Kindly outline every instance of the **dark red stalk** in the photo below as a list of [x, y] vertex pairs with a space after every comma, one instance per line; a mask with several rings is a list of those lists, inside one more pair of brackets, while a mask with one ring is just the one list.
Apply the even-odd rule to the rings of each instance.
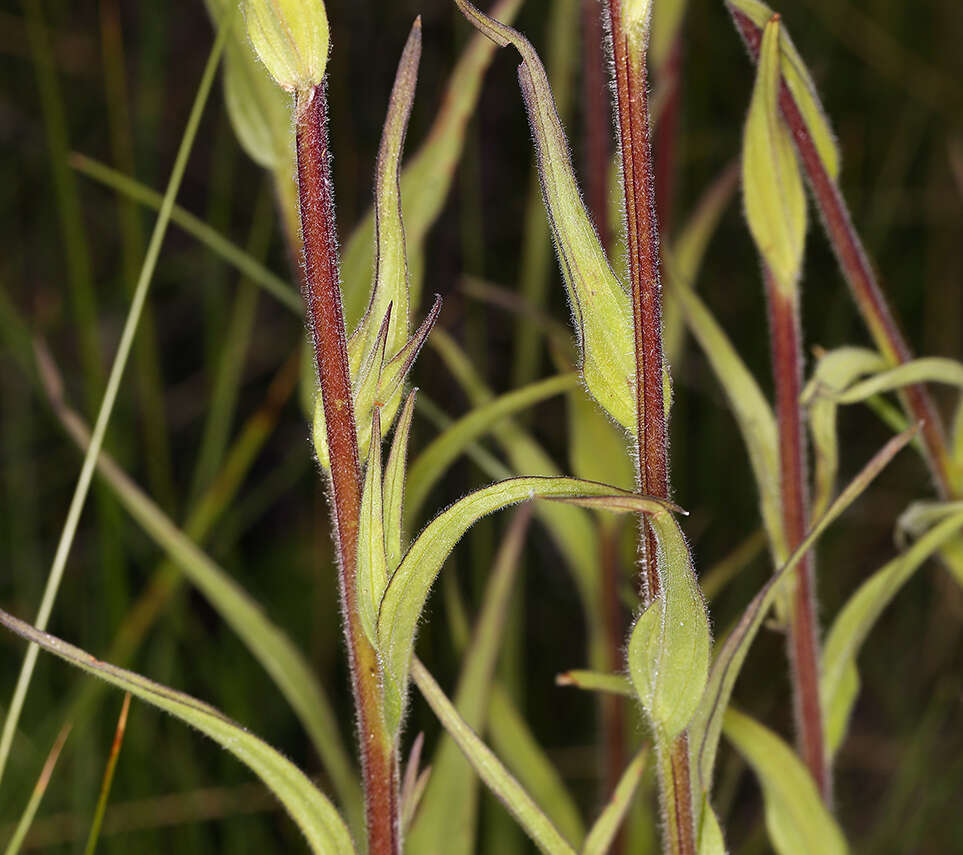
[[[781, 502], [787, 549], [791, 552], [802, 542], [808, 529], [809, 514], [808, 467], [801, 408], [799, 403], [803, 373], [798, 293], [788, 294], [778, 287], [767, 267], [764, 272], [769, 319], [779, 438]], [[814, 609], [815, 595], [814, 555], [810, 550], [802, 559], [795, 570], [796, 585], [792, 601], [789, 632], [789, 650], [792, 667], [795, 715], [799, 752], [825, 799], [829, 800], [830, 782], [824, 751], [819, 686], [819, 646]]]
[[[620, 0], [607, 0], [614, 71], [618, 139], [622, 165], [628, 254], [635, 341], [638, 455], [637, 462], [640, 492], [659, 498], [668, 498], [668, 457], [663, 385], [663, 355], [661, 331], [661, 295], [659, 253], [647, 97], [647, 77], [644, 45], [629, 43], [629, 34], [623, 32]], [[665, 807], [673, 827], [667, 829], [667, 840], [674, 855], [695, 855], [696, 848], [687, 733], [683, 732], [669, 747], [673, 803]], [[644, 605], [648, 605], [660, 592], [655, 532], [643, 521]]]
[[[827, 173], [793, 95], [782, 80], [779, 99], [780, 108], [792, 136], [830, 243], [859, 310], [877, 347], [886, 359], [894, 365], [909, 361], [913, 355], [883, 295], [874, 271], [851, 220], [846, 204], [836, 183]], [[941, 496], [950, 497], [955, 494], [951, 463], [942, 422], [934, 402], [924, 385], [908, 386], [902, 393], [904, 406], [914, 421], [922, 422], [921, 435], [926, 451], [926, 458]], [[762, 32], [750, 18], [730, 6], [730, 13], [754, 61], [758, 59]]]
[[597, 0], [582, 0], [581, 16], [582, 20], [583, 122], [585, 133], [585, 183], [587, 204], [603, 247], [609, 250], [611, 234], [608, 219], [609, 130], [603, 63], [603, 31]]
[[340, 288], [336, 225], [328, 143], [326, 90], [324, 84], [298, 93], [295, 112], [299, 191], [309, 323], [314, 341], [330, 456], [330, 491], [340, 572], [340, 589], [357, 721], [365, 799], [368, 850], [371, 855], [400, 855], [396, 756], [384, 726], [380, 685], [380, 668], [375, 652], [362, 629], [357, 609], [355, 580], [362, 485]]

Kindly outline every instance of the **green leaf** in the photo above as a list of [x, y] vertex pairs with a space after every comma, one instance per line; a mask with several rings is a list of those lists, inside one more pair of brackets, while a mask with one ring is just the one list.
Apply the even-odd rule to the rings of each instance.
[[760, 497], [760, 513], [776, 561], [780, 563], [785, 559], [787, 551], [782, 521], [779, 487], [779, 458], [777, 425], [773, 411], [753, 377], [723, 330], [698, 296], [678, 274], [672, 256], [664, 255], [664, 266], [671, 286], [666, 293], [679, 302], [690, 330], [702, 349], [722, 388], [742, 435]]
[[[496, 555], [486, 587], [482, 608], [476, 623], [471, 644], [462, 659], [461, 671], [454, 699], [455, 708], [466, 724], [477, 732], [482, 733], [486, 725], [490, 692], [519, 566], [521, 553], [530, 518], [531, 507], [523, 504], [515, 514]], [[478, 780], [451, 737], [445, 737], [432, 763], [432, 771], [420, 814], [405, 842], [408, 854], [444, 852], [448, 855], [473, 852], [477, 831]]]
[[362, 494], [358, 534], [358, 563], [356, 575], [357, 603], [362, 627], [372, 645], [377, 645], [377, 612], [388, 578], [385, 537], [381, 459], [381, 434], [379, 410], [375, 408], [372, 419], [371, 435], [373, 440], [370, 445]]
[[859, 683], [856, 660], [862, 646], [880, 615], [920, 566], [937, 551], [963, 532], [963, 511], [958, 507], [955, 513], [941, 521], [902, 554], [893, 559], [864, 582], [850, 598], [833, 623], [822, 652], [820, 690], [825, 727], [827, 754], [831, 757], [842, 742]]
[[85, 651], [44, 632], [0, 610], [0, 624], [72, 665], [117, 687], [167, 712], [211, 738], [252, 770], [280, 801], [304, 835], [315, 855], [338, 855], [355, 852], [348, 830], [332, 804], [300, 770], [267, 744], [209, 705], [137, 674], [98, 660]]
[[831, 500], [835, 487], [839, 462], [836, 417], [838, 403], [832, 396], [820, 393], [823, 389], [835, 391], [847, 387], [856, 377], [883, 370], [887, 364], [876, 351], [853, 347], [843, 347], [821, 356], [810, 380], [801, 396], [801, 403], [808, 406], [808, 419], [813, 442], [815, 462], [814, 471], [814, 493], [811, 511], [812, 518], [820, 516]]
[[494, 754], [463, 720], [424, 666], [415, 658], [412, 663], [411, 674], [421, 693], [445, 729], [450, 734], [486, 785], [499, 798], [540, 850], [548, 855], [575, 855], [575, 851], [559, 832], [546, 815]]
[[801, 175], [789, 132], [780, 114], [778, 100], [780, 81], [779, 42], [780, 25], [778, 16], [773, 16], [765, 26], [759, 58], [757, 76], [745, 127], [742, 158], [742, 179], [745, 210], [749, 228], [758, 250], [783, 293], [793, 293], [800, 273], [806, 228], [806, 203]]
[[913, 428], [893, 438], [872, 458], [811, 527], [805, 538], [748, 605], [736, 625], [715, 654], [704, 695], [690, 725], [690, 741], [702, 790], [707, 793], [711, 791], [712, 777], [724, 715], [741, 668], [765, 616], [774, 603], [787, 572], [796, 566], [803, 555], [811, 549], [822, 534], [862, 493], [889, 462], [916, 434]]
[[624, 430], [609, 419], [586, 393], [583, 388], [576, 388], [567, 396], [569, 420], [569, 454], [572, 471], [577, 477], [612, 484], [622, 489], [631, 489], [634, 483], [634, 468], [631, 460]]
[[574, 374], [565, 374], [547, 378], [493, 399], [487, 403], [476, 407], [439, 435], [413, 462], [409, 471], [406, 492], [406, 499], [410, 516], [419, 510], [430, 492], [448, 468], [464, 451], [467, 445], [491, 430], [492, 426], [509, 415], [521, 412], [551, 397], [578, 387], [578, 377]]
[[402, 557], [404, 499], [406, 479], [406, 462], [411, 423], [413, 419], [416, 390], [412, 390], [407, 399], [397, 424], [385, 471], [383, 483], [383, 495], [386, 561], [389, 572], [394, 572]]
[[[527, 477], [502, 481], [468, 495], [434, 518], [425, 528], [409, 549], [387, 586], [378, 617], [378, 646], [385, 665], [385, 683], [386, 713], [390, 731], [394, 732], [399, 726], [417, 624], [432, 585], [448, 555], [470, 526], [483, 516], [527, 499], [620, 495], [629, 496], [608, 485], [568, 478]], [[655, 500], [637, 497], [638, 510], [660, 511], [663, 506]]]
[[[97, 460], [97, 469], [127, 511], [168, 555], [231, 628], [271, 677], [307, 732], [320, 757], [346, 812], [352, 820], [361, 812], [361, 794], [352, 763], [340, 739], [338, 720], [312, 668], [295, 645], [235, 581], [174, 524], [154, 502], [125, 473], [108, 454], [102, 451]], [[79, 417], [55, 398], [53, 403], [68, 432], [82, 449], [88, 445], [89, 433]]]
[[[840, 156], [836, 141], [808, 70], [792, 41], [786, 28], [780, 26], [780, 69], [782, 78], [795, 100], [827, 174], [834, 180], [838, 178], [840, 166]], [[726, 0], [731, 10], [737, 10], [751, 19], [761, 31], [775, 14], [771, 8], [757, 0]]]
[[571, 686], [584, 690], [633, 697], [634, 693], [632, 684], [628, 678], [621, 674], [613, 674], [581, 669], [574, 669], [558, 675], [556, 679], [556, 685]]
[[288, 91], [306, 90], [322, 84], [329, 51], [329, 29], [323, 0], [245, 0], [244, 9], [248, 35], [255, 52], [279, 86]]
[[544, 201], [572, 311], [582, 357], [580, 369], [589, 392], [614, 419], [634, 435], [636, 428], [635, 371], [633, 325], [629, 296], [613, 272], [580, 195], [569, 155], [565, 134], [558, 117], [545, 70], [530, 42], [515, 30], [482, 13], [465, 0], [457, 0], [459, 7], [472, 24], [501, 47], [511, 43], [523, 57], [519, 78], [534, 139]]
[[727, 851], [723, 833], [717, 817], [705, 794], [703, 794], [700, 815], [700, 827], [698, 841], [698, 855], [726, 855]]
[[963, 363], [951, 359], [936, 357], [927, 357], [909, 361], [887, 371], [883, 371], [840, 392], [821, 389], [819, 393], [828, 396], [840, 404], [851, 404], [861, 402], [875, 395], [922, 383], [940, 383], [963, 388]]
[[581, 855], [606, 855], [623, 821], [640, 782], [648, 757], [648, 748], [643, 748], [626, 768], [609, 800], [589, 832], [581, 849]]
[[725, 715], [724, 729], [728, 739], [752, 767], [759, 781], [764, 797], [766, 823], [772, 845], [780, 855], [842, 855], [849, 851], [846, 842], [836, 822], [824, 804], [808, 771], [792, 749], [778, 736], [748, 716], [730, 708]]
[[661, 591], [638, 620], [630, 635], [627, 658], [630, 675], [637, 695], [661, 738], [672, 740], [684, 730], [698, 706], [706, 685], [710, 661], [711, 635], [708, 617], [683, 534], [671, 513], [661, 512], [648, 517], [658, 539], [660, 554], [657, 564]]
[[[411, 306], [418, 307], [425, 236], [443, 208], [464, 143], [467, 124], [475, 110], [483, 77], [494, 53], [494, 46], [480, 35], [470, 41], [449, 78], [433, 123], [418, 151], [410, 158], [401, 175], [401, 200], [407, 248]], [[346, 327], [351, 330], [358, 324], [368, 303], [371, 274], [371, 254], [375, 239], [374, 211], [369, 211], [355, 228], [345, 243], [341, 266]], [[505, 20], [513, 18], [522, 0], [500, 0], [492, 12]]]
[[661, 0], [654, 4], [652, 11], [651, 37], [648, 51], [651, 67], [659, 72], [670, 57], [670, 52], [681, 30], [685, 11], [687, 6], [686, 0]]

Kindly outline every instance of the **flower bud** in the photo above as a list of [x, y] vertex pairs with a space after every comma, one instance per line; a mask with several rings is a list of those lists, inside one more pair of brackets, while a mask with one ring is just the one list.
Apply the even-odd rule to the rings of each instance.
[[320, 0], [246, 0], [245, 11], [248, 36], [257, 55], [280, 86], [289, 91], [307, 90], [320, 84], [323, 80], [329, 48], [329, 32], [324, 3]]

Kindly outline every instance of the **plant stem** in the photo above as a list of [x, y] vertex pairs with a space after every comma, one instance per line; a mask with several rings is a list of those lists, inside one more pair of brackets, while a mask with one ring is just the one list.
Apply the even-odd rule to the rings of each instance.
[[355, 580], [362, 484], [340, 287], [335, 214], [327, 132], [327, 101], [324, 83], [297, 94], [295, 113], [299, 193], [309, 325], [313, 335], [330, 455], [330, 486], [336, 547], [340, 566], [340, 590], [358, 730], [364, 790], [369, 854], [374, 855], [399, 855], [399, 843], [397, 763], [391, 740], [384, 726], [378, 659], [362, 628], [356, 602]]
[[[806, 536], [809, 520], [808, 467], [800, 400], [803, 370], [798, 291], [789, 294], [778, 286], [767, 266], [764, 272], [769, 320], [779, 439], [781, 504], [787, 551], [792, 552]], [[815, 592], [814, 556], [810, 550], [797, 565], [790, 617], [789, 649], [799, 752], [824, 798], [829, 800], [830, 782], [824, 751], [819, 685], [819, 647], [814, 610]]]
[[[781, 80], [779, 105], [792, 136], [830, 243], [859, 310], [877, 347], [887, 361], [894, 365], [909, 361], [913, 355], [884, 297], [875, 274], [851, 219], [838, 185], [827, 172], [796, 102], [785, 82]], [[926, 452], [926, 459], [942, 498], [958, 495], [960, 487], [954, 483], [953, 470], [942, 423], [933, 399], [922, 384], [906, 387], [901, 393], [904, 406], [911, 418], [922, 423], [921, 435]], [[749, 17], [730, 7], [733, 20], [754, 61], [758, 58], [762, 32]]]
[[[640, 492], [659, 498], [668, 498], [668, 457], [663, 382], [660, 267], [647, 98], [646, 48], [640, 35], [623, 31], [620, 0], [608, 0], [607, 6], [613, 56], [619, 149], [622, 163], [629, 265], [635, 337], [636, 368], [638, 479]], [[696, 847], [687, 732], [683, 732], [667, 746], [659, 745], [660, 793], [666, 818], [665, 850], [676, 855], [694, 855]], [[644, 566], [643, 599], [646, 606], [660, 593], [657, 546], [653, 529], [643, 522], [642, 550]]]

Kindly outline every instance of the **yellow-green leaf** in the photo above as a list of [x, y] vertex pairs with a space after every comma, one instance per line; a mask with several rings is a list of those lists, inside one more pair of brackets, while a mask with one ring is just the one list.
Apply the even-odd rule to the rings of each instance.
[[789, 132], [779, 111], [778, 98], [780, 82], [779, 49], [780, 21], [774, 16], [765, 26], [760, 51], [757, 75], [745, 128], [742, 157], [743, 198], [748, 225], [759, 252], [783, 292], [793, 292], [800, 274], [806, 227], [806, 204], [801, 175]]
[[381, 457], [381, 434], [379, 410], [375, 407], [372, 419], [371, 440], [362, 493], [358, 533], [358, 562], [356, 575], [357, 603], [362, 627], [373, 645], [377, 644], [376, 622], [378, 609], [388, 578], [385, 538]]
[[726, 855], [727, 851], [723, 833], [717, 817], [707, 797], [703, 794], [700, 816], [700, 827], [698, 841], [698, 855]]
[[614, 694], [630, 697], [634, 695], [632, 684], [628, 678], [621, 674], [613, 674], [582, 669], [573, 669], [556, 676], [556, 685], [573, 686], [582, 690]]
[[565, 135], [559, 120], [545, 69], [531, 44], [517, 31], [482, 13], [465, 0], [457, 0], [459, 7], [472, 24], [499, 45], [512, 44], [522, 56], [519, 78], [533, 135], [544, 201], [571, 307], [581, 351], [581, 371], [588, 390], [604, 409], [628, 431], [636, 431], [634, 345], [632, 313], [628, 294], [613, 272], [581, 197], [572, 167]]
[[581, 855], [606, 855], [623, 821], [640, 782], [648, 757], [648, 749], [643, 747], [625, 769], [615, 789], [587, 836], [581, 850]]
[[392, 573], [400, 562], [402, 556], [404, 496], [405, 492], [407, 451], [411, 424], [413, 419], [416, 390], [411, 390], [397, 423], [384, 475], [383, 492], [386, 559], [388, 571]]
[[314, 785], [306, 775], [274, 749], [214, 708], [203, 702], [150, 680], [140, 675], [101, 661], [82, 650], [34, 627], [0, 610], [0, 624], [72, 665], [117, 687], [169, 713], [205, 734], [251, 769], [280, 801], [306, 838], [313, 853], [317, 855], [343, 855], [355, 852], [348, 830], [332, 804]]
[[685, 540], [680, 528], [669, 512], [653, 514], [649, 519], [659, 541], [659, 558], [657, 562], [661, 591], [638, 620], [631, 633], [627, 656], [629, 670], [637, 695], [661, 738], [671, 740], [684, 730], [700, 702], [706, 685], [710, 660], [711, 636], [708, 617]]
[[936, 357], [926, 357], [909, 361], [887, 371], [883, 371], [840, 392], [824, 389], [820, 392], [831, 397], [839, 404], [851, 404], [861, 402], [875, 395], [922, 383], [939, 383], [963, 388], [963, 363], [952, 359]]
[[827, 754], [831, 758], [842, 742], [859, 682], [856, 667], [856, 659], [863, 644], [881, 614], [919, 567], [938, 550], [963, 532], [963, 512], [958, 507], [956, 512], [938, 523], [902, 554], [892, 560], [866, 580], [850, 598], [834, 622], [826, 640], [821, 659], [820, 697], [825, 725]]
[[767, 830], [774, 848], [781, 855], [846, 855], [848, 848], [840, 828], [826, 807], [809, 772], [792, 749], [777, 735], [748, 716], [730, 708], [725, 714], [724, 731], [729, 740], [754, 770], [763, 792]]
[[[840, 156], [834, 135], [807, 68], [791, 39], [785, 26], [780, 26], [780, 68], [783, 79], [792, 94], [815, 145], [817, 152], [828, 175], [834, 180], [838, 178], [840, 166]], [[758, 0], [726, 0], [729, 8], [744, 13], [761, 31], [775, 14], [771, 8]]]
[[324, 3], [320, 0], [246, 0], [244, 8], [248, 35], [255, 52], [280, 87], [291, 92], [309, 89], [322, 83], [329, 51], [329, 32]]

